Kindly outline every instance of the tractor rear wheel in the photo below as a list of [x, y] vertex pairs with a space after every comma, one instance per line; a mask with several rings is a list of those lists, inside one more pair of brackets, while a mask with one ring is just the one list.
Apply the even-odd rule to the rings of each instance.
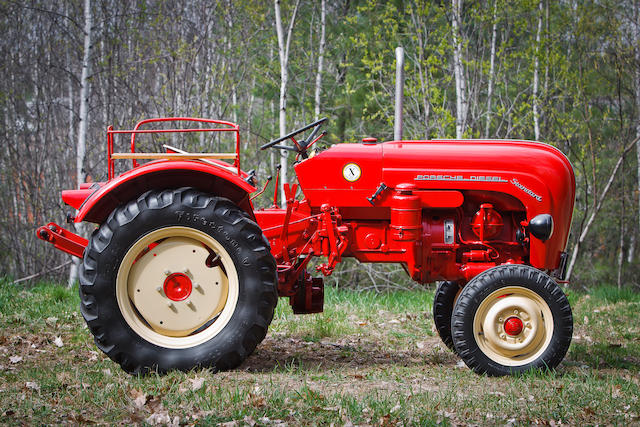
[[434, 297], [433, 308], [433, 318], [436, 329], [441, 339], [451, 350], [455, 351], [452, 338], [451, 329], [451, 318], [455, 302], [462, 289], [459, 283], [454, 281], [444, 281], [439, 284]]
[[210, 367], [216, 370], [230, 369], [239, 365], [265, 336], [277, 301], [275, 262], [260, 228], [240, 209], [227, 199], [216, 197], [188, 188], [178, 190], [152, 191], [114, 210], [107, 220], [94, 232], [86, 249], [80, 275], [81, 310], [98, 347], [126, 371], [132, 373], [142, 373], [150, 371], [189, 370], [195, 367]]
[[573, 324], [571, 308], [565, 295], [552, 278], [533, 267], [521, 265], [503, 265], [488, 270], [477, 276], [464, 287], [454, 307], [451, 323], [454, 344], [458, 354], [468, 366], [476, 372], [496, 376], [514, 374], [533, 369], [553, 369], [561, 362], [567, 351], [572, 338]]

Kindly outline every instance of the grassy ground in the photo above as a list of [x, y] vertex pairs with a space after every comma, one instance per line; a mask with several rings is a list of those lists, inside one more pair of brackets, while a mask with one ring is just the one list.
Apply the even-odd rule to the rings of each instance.
[[619, 424], [638, 424], [640, 411], [640, 327], [636, 314], [640, 308], [640, 295], [604, 287], [590, 295], [570, 294], [575, 320], [574, 340], [566, 359], [554, 373], [537, 372], [514, 378], [490, 378], [473, 374], [436, 338], [431, 317], [432, 292], [399, 292], [381, 295], [327, 289], [325, 312], [319, 315], [295, 316], [282, 298], [267, 338], [239, 370], [215, 374], [205, 370], [159, 376], [131, 377], [98, 351], [78, 311], [77, 293], [54, 285], [41, 285], [27, 291], [0, 281], [0, 424], [123, 423], [222, 425], [342, 425], [359, 424], [382, 425], [426, 425]]

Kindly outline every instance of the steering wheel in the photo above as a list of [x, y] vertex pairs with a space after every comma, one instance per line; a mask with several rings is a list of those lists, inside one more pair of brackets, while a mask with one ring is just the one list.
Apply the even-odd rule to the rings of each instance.
[[[322, 132], [319, 136], [316, 137], [322, 123], [328, 120], [326, 117], [305, 126], [275, 140], [269, 142], [261, 146], [260, 149], [263, 150], [270, 148], [282, 149], [296, 152], [304, 159], [308, 158], [307, 149], [320, 139], [326, 134], [326, 131]], [[314, 128], [310, 135], [305, 139], [299, 142], [293, 137], [311, 128]], [[291, 139], [295, 146], [293, 147], [282, 145], [275, 145], [287, 139]]]

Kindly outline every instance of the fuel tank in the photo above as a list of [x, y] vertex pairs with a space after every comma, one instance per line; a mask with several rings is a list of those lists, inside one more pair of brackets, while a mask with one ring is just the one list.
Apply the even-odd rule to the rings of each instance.
[[[345, 219], [373, 220], [389, 219], [395, 189], [401, 184], [410, 184], [420, 196], [422, 209], [451, 209], [460, 207], [472, 193], [475, 201], [484, 194], [488, 200], [493, 193], [507, 194], [517, 201], [510, 209], [524, 211], [528, 220], [540, 214], [549, 214], [553, 217], [554, 231], [550, 239], [543, 242], [531, 235], [530, 264], [538, 268], [547, 269], [557, 268], [561, 253], [565, 248], [569, 232], [575, 195], [575, 177], [568, 159], [557, 149], [550, 145], [537, 142], [513, 140], [435, 140], [431, 141], [394, 141], [377, 144], [339, 144], [297, 164], [295, 168], [300, 185], [313, 211], [325, 203], [338, 208]], [[386, 187], [372, 203], [368, 200], [383, 183]]]

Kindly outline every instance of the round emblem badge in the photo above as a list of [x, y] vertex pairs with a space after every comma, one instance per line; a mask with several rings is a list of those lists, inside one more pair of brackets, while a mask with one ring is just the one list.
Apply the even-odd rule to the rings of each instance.
[[361, 174], [361, 168], [355, 163], [349, 163], [344, 166], [342, 173], [343, 171], [343, 176], [346, 180], [350, 182], [354, 182], [358, 180], [360, 178]]

